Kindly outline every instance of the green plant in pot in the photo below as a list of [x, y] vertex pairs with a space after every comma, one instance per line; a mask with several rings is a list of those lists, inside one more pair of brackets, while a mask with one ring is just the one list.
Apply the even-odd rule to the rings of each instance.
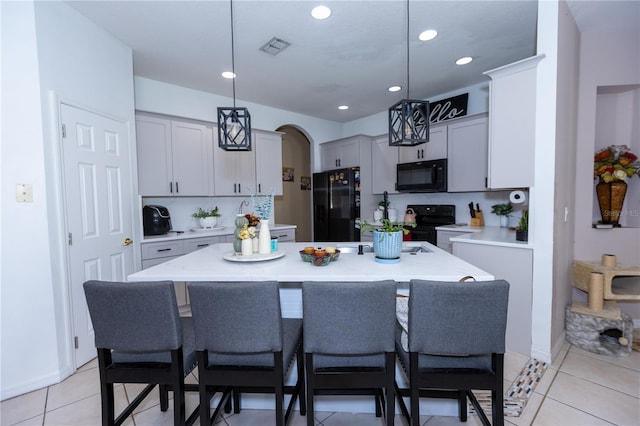
[[500, 227], [508, 227], [508, 218], [510, 214], [513, 210], [513, 205], [509, 202], [510, 203], [496, 204], [491, 207], [491, 213], [498, 215], [500, 219]]
[[516, 230], [516, 240], [521, 241], [528, 241], [528, 210], [526, 209], [522, 211], [522, 215], [519, 221], [518, 227]]
[[373, 231], [373, 246], [377, 261], [382, 260], [399, 261], [402, 250], [402, 236], [409, 233], [408, 226], [415, 227], [415, 224], [405, 224], [394, 222], [388, 219], [381, 219], [382, 225], [378, 226], [366, 222], [362, 222], [361, 227], [361, 232]]
[[214, 209], [210, 210], [204, 210], [200, 207], [197, 212], [192, 214], [193, 217], [199, 219], [200, 225], [204, 228], [214, 228], [217, 224], [217, 218], [221, 216], [218, 210], [217, 205]]

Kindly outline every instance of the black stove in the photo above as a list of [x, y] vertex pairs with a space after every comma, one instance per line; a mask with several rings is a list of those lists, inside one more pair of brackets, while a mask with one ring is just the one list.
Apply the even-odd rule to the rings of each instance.
[[455, 205], [407, 205], [407, 210], [412, 208], [416, 215], [416, 228], [410, 228], [411, 236], [411, 240], [416, 241], [426, 241], [434, 245], [437, 245], [437, 232], [435, 228], [439, 226], [455, 224]]

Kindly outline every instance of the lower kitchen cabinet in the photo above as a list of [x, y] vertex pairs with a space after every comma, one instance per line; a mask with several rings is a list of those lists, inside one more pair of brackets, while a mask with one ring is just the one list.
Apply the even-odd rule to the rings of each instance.
[[496, 279], [504, 279], [510, 283], [508, 311], [507, 315], [506, 350], [530, 356], [532, 340], [532, 274], [533, 251], [529, 249], [469, 243], [453, 242], [453, 254], [458, 257], [494, 275]]
[[453, 244], [450, 240], [450, 238], [459, 236], [466, 233], [469, 233], [469, 231], [449, 231], [437, 230], [437, 247], [441, 249], [450, 253], [453, 253]]

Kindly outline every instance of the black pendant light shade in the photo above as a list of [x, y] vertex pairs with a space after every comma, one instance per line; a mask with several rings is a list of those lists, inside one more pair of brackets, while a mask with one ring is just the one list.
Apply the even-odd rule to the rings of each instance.
[[406, 75], [407, 99], [404, 99], [391, 106], [388, 111], [388, 126], [389, 146], [413, 146], [429, 142], [429, 120], [430, 110], [428, 101], [416, 100], [410, 99], [409, 91], [410, 85], [409, 73], [410, 65], [409, 32], [410, 20], [410, 9], [409, 0], [406, 0]]
[[228, 151], [251, 151], [251, 119], [247, 108], [241, 107], [217, 107], [218, 125], [218, 133], [219, 147]]
[[429, 142], [429, 101], [403, 99], [389, 108], [389, 128], [388, 130], [390, 146], [413, 146]]
[[247, 108], [241, 107], [236, 107], [235, 78], [235, 65], [233, 13], [233, 0], [230, 1], [231, 38], [232, 68], [233, 78], [232, 82], [233, 92], [233, 107], [217, 107], [219, 148], [229, 151], [251, 151], [251, 122], [250, 115]]

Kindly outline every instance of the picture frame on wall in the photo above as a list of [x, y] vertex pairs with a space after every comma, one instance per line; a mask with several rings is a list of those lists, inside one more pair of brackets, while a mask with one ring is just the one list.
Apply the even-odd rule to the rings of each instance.
[[300, 189], [303, 190], [311, 190], [311, 177], [305, 176], [304, 176], [300, 178]]
[[282, 170], [282, 180], [286, 182], [293, 182], [294, 180], [294, 168], [287, 167], [283, 167]]

